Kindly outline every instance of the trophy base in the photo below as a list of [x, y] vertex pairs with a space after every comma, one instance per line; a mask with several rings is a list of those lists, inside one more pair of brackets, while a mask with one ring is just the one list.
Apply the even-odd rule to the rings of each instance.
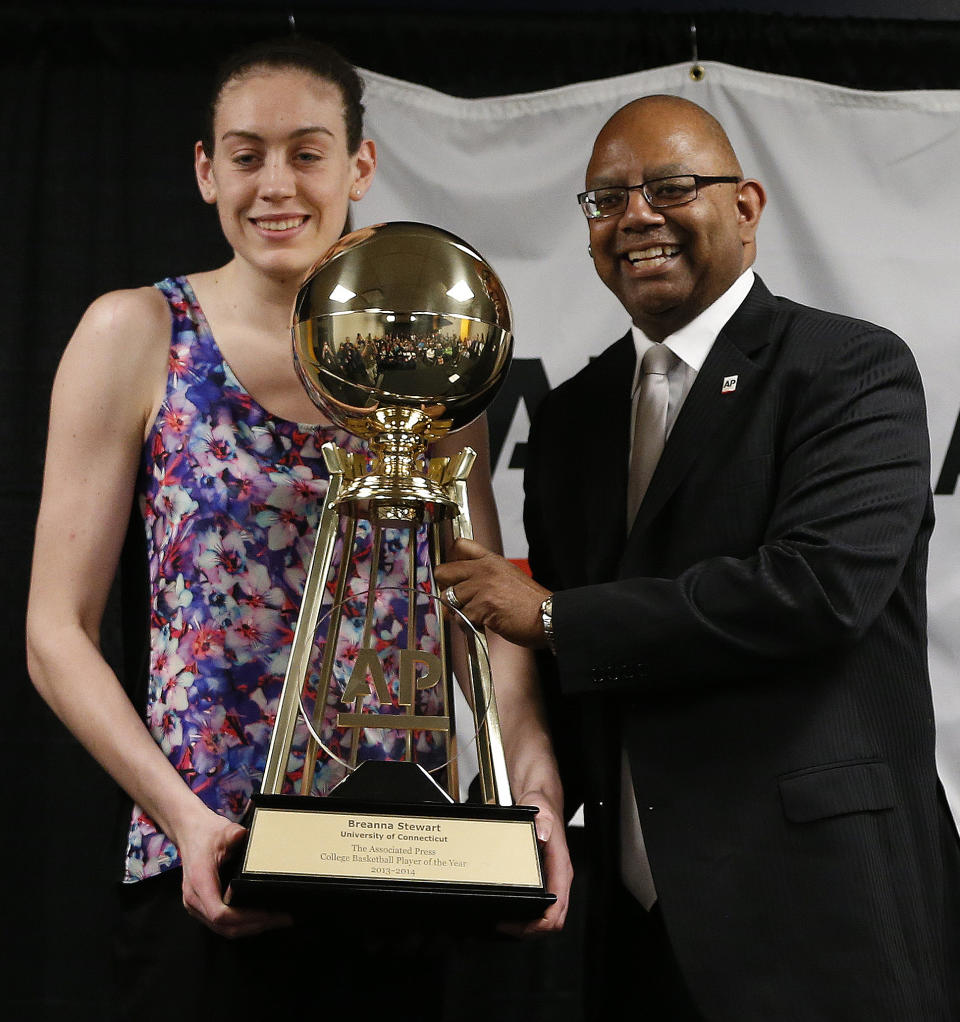
[[496, 891], [482, 885], [450, 887], [429, 883], [414, 888], [410, 885], [373, 881], [351, 883], [335, 879], [261, 875], [256, 877], [245, 876], [241, 873], [230, 882], [230, 904], [240, 907], [251, 907], [288, 912], [295, 917], [315, 915], [332, 907], [368, 908], [383, 911], [390, 906], [427, 912], [422, 917], [431, 930], [457, 933], [475, 925], [503, 922], [523, 922], [539, 918], [557, 899], [550, 893], [531, 893], [522, 889], [503, 888]]
[[443, 908], [437, 918], [455, 924], [458, 919], [516, 920], [538, 918], [557, 898], [544, 890], [534, 824], [537, 807], [375, 801], [347, 796], [313, 797], [255, 794], [247, 821], [249, 833], [240, 869], [230, 882], [228, 899], [232, 905], [315, 911], [318, 905], [348, 899], [355, 905], [358, 899], [409, 905], [433, 901]]

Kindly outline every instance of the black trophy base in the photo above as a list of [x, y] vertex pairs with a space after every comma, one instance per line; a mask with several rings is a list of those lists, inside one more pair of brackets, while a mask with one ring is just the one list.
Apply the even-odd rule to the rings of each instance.
[[454, 804], [419, 767], [409, 764], [369, 763], [362, 766], [327, 798], [292, 795], [255, 795], [246, 820], [249, 833], [239, 870], [230, 882], [229, 901], [235, 905], [309, 913], [335, 902], [393, 904], [427, 911], [436, 923], [448, 922], [451, 928], [478, 920], [529, 920], [540, 916], [557, 898], [545, 891], [534, 826], [537, 807]]

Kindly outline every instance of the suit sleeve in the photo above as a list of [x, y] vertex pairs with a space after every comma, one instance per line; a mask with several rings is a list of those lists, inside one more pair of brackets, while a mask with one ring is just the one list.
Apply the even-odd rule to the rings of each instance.
[[566, 590], [553, 598], [560, 685], [563, 692], [656, 691], [687, 677], [707, 686], [857, 643], [893, 599], [897, 587], [910, 581], [922, 615], [922, 581], [930, 504], [928, 443], [922, 387], [913, 357], [899, 337], [859, 323], [822, 348], [803, 374], [773, 371], [765, 408], [775, 421], [774, 495], [761, 542], [749, 556], [728, 556], [719, 544], [715, 556], [702, 557], [668, 578], [633, 577]]

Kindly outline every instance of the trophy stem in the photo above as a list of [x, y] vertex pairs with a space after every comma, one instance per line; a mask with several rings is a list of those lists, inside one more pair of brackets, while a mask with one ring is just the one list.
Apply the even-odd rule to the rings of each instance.
[[261, 785], [262, 794], [278, 794], [282, 791], [299, 711], [299, 685], [309, 668], [309, 657], [321, 606], [325, 581], [329, 574], [340, 519], [333, 510], [337, 500], [344, 476], [350, 465], [350, 455], [330, 443], [324, 445], [323, 452], [329, 473], [329, 481], [324, 507], [321, 512], [316, 541], [304, 586], [304, 596], [296, 626]]
[[[417, 557], [416, 529], [410, 529], [407, 547], [407, 599], [408, 615], [406, 632], [407, 636], [407, 650], [413, 654], [416, 650], [417, 619], [416, 591]], [[408, 730], [405, 734], [405, 758], [408, 762], [413, 761], [413, 730]]]
[[[445, 688], [443, 710], [451, 722], [448, 738], [448, 765], [447, 790], [459, 801], [459, 777], [458, 738], [456, 724], [456, 702], [452, 685]], [[433, 569], [439, 561], [439, 552], [441, 548], [440, 522], [435, 521], [430, 524], [429, 540], [431, 569], [429, 583], [431, 593], [436, 591], [436, 585], [433, 576]], [[445, 621], [439, 622], [438, 635], [441, 663], [453, 664], [450, 646], [449, 623]]]
[[[352, 517], [339, 518], [339, 525], [344, 526], [340, 531], [342, 536], [341, 551], [341, 560], [327, 632], [334, 635], [339, 632], [342, 616], [343, 601], [345, 597], [349, 574], [344, 568], [344, 558], [353, 549], [356, 535], [356, 519]], [[324, 700], [317, 699], [314, 704], [312, 718], [313, 728], [308, 736], [301, 785], [301, 795], [309, 795], [312, 790], [319, 749], [319, 744], [314, 734], [320, 727], [325, 707]], [[328, 685], [332, 677], [336, 648], [336, 643], [326, 643], [318, 682], [318, 686]]]
[[[495, 692], [489, 669], [489, 657], [485, 637], [481, 631], [469, 640], [469, 672], [477, 730], [477, 750], [482, 796], [485, 803], [511, 806], [512, 801]], [[467, 447], [451, 460], [446, 470], [447, 487], [452, 500], [459, 510], [452, 523], [454, 539], [474, 539], [474, 534], [470, 514], [466, 480], [476, 458], [476, 452]]]
[[[371, 541], [371, 553], [367, 594], [361, 645], [364, 649], [369, 648], [375, 609], [375, 590], [380, 567], [380, 551], [383, 540], [382, 529], [378, 521], [373, 526]], [[355, 769], [358, 766], [361, 728], [353, 729], [349, 760], [351, 768]], [[354, 704], [354, 714], [361, 715], [364, 696], [358, 694]], [[335, 639], [330, 638], [337, 633], [329, 633], [325, 648], [335, 645]], [[348, 552], [344, 551], [343, 565], [348, 565]]]
[[380, 474], [389, 479], [402, 480], [422, 474], [422, 464], [425, 451], [425, 442], [422, 437], [416, 434], [400, 430], [392, 430], [381, 434], [371, 441], [371, 447], [373, 454], [373, 474]]

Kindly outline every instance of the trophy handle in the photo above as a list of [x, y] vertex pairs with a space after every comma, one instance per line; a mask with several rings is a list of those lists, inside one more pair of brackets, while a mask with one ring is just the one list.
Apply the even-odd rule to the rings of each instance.
[[[477, 752], [482, 796], [485, 803], [511, 807], [512, 801], [495, 692], [491, 677], [486, 639], [481, 631], [468, 638], [468, 669], [477, 739]], [[460, 510], [452, 521], [453, 540], [462, 538], [472, 540], [474, 536], [470, 514], [466, 481], [477, 455], [472, 448], [466, 447], [449, 461], [445, 468], [443, 479], [448, 495]], [[479, 707], [486, 707], [481, 720]]]

